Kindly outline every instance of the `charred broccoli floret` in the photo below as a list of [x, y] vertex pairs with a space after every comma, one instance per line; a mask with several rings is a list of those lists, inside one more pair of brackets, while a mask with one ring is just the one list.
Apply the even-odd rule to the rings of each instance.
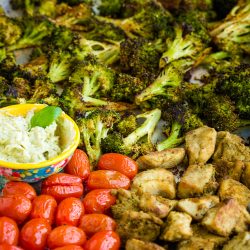
[[246, 2], [245, 4], [239, 4], [235, 6], [224, 20], [217, 25], [211, 30], [210, 34], [212, 37], [214, 42], [219, 48], [219, 49], [227, 51], [234, 54], [243, 54], [245, 53], [250, 54], [250, 3]]
[[21, 38], [17, 40], [17, 42], [16, 43], [9, 46], [8, 49], [10, 51], [32, 47], [41, 45], [46, 37], [50, 36], [51, 33], [54, 27], [54, 26], [48, 19], [44, 18], [36, 17], [38, 18], [28, 18], [22, 19], [22, 20], [21, 24], [23, 28], [23, 32]]
[[146, 82], [150, 82], [155, 79], [155, 78], [159, 72], [159, 61], [162, 53], [165, 49], [165, 44], [160, 40], [153, 41], [153, 42], [143, 38], [139, 38], [135, 39], [128, 39], [121, 43], [120, 60], [122, 68], [126, 71], [130, 72], [134, 76], [139, 78]]
[[137, 119], [143, 120], [139, 126], [133, 131], [128, 135], [125, 138], [121, 133], [114, 131], [108, 134], [107, 137], [102, 140], [102, 148], [103, 152], [115, 152], [128, 155], [135, 158], [144, 153], [147, 153], [154, 150], [154, 144], [152, 138], [155, 128], [161, 117], [161, 112], [158, 108], [154, 110], [150, 111], [137, 115], [136, 118]]
[[209, 0], [182, 0], [182, 8], [190, 10], [200, 10], [205, 11], [212, 10], [213, 8], [213, 4], [217, 1]]
[[116, 101], [120, 101], [129, 102], [133, 103], [136, 95], [142, 92], [146, 87], [147, 86], [145, 82], [136, 77], [134, 77], [128, 74], [127, 74], [122, 73], [118, 74], [115, 82], [111, 90], [111, 96], [112, 100]]
[[202, 40], [196, 35], [194, 33], [186, 34], [186, 36], [183, 32], [183, 28], [180, 26], [175, 26], [176, 36], [174, 40], [169, 45], [167, 51], [164, 52], [160, 60], [159, 66], [162, 68], [166, 65], [176, 60], [181, 59], [185, 59], [192, 60], [194, 64], [197, 59], [203, 54], [205, 49], [206, 49], [206, 44], [204, 44]]
[[115, 131], [119, 132], [122, 136], [126, 137], [127, 136], [135, 130], [136, 130], [139, 125], [136, 116], [133, 114], [126, 114], [121, 116], [121, 120], [117, 123], [115, 127]]
[[167, 135], [167, 139], [164, 140], [157, 144], [157, 150], [159, 151], [170, 148], [173, 148], [180, 145], [184, 140], [184, 134], [189, 131], [199, 127], [204, 125], [203, 124], [200, 118], [196, 115], [192, 113], [192, 111], [186, 102], [176, 102], [178, 103], [173, 103], [169, 105], [166, 108], [163, 113], [163, 118], [167, 123], [167, 127], [165, 133]]
[[107, 137], [108, 131], [111, 130], [115, 123], [119, 121], [120, 117], [119, 113], [113, 111], [101, 110], [94, 110], [96, 111], [91, 111], [87, 113], [85, 117], [80, 119], [77, 121], [79, 126], [81, 137], [83, 142], [83, 146], [84, 146], [89, 157], [91, 163], [94, 165], [96, 164], [102, 152], [101, 147], [101, 140]]

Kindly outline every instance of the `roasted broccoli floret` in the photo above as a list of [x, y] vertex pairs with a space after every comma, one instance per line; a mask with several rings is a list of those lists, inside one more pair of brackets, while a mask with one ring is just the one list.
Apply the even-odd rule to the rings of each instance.
[[115, 131], [119, 132], [122, 136], [126, 137], [127, 136], [135, 130], [136, 130], [139, 125], [135, 114], [125, 114], [121, 116], [121, 120], [117, 123], [115, 127]]
[[157, 96], [162, 96], [166, 98], [170, 97], [170, 99], [175, 98], [171, 95], [175, 95], [175, 90], [180, 87], [182, 82], [183, 82], [183, 77], [184, 73], [188, 70], [190, 65], [188, 60], [181, 60], [170, 64], [165, 67], [159, 75], [154, 82], [145, 89], [138, 95], [136, 96], [135, 101], [137, 105], [139, 105], [144, 102], [149, 100]]
[[128, 39], [121, 43], [120, 60], [123, 70], [129, 72], [134, 76], [139, 78], [144, 81], [148, 82], [152, 82], [159, 73], [159, 62], [161, 55], [165, 50], [165, 45], [160, 39], [155, 41], [150, 41], [146, 39], [142, 38], [138, 38], [136, 39]]
[[250, 119], [250, 80], [249, 82], [250, 76], [250, 64], [243, 64], [237, 67], [230, 67], [226, 69], [218, 74], [212, 75], [210, 79], [211, 82], [217, 82], [216, 91], [222, 94], [227, 95], [235, 102], [236, 109], [242, 119]]
[[217, 1], [209, 0], [182, 0], [182, 5], [181, 7], [187, 10], [198, 10], [207, 11], [213, 9], [213, 3]]
[[250, 5], [249, 1], [244, 4], [239, 4], [234, 7], [225, 19], [215, 26], [213, 30], [211, 30], [210, 34], [212, 37], [214, 42], [219, 48], [219, 49], [227, 51], [233, 54], [243, 54], [245, 53], [250, 54]]
[[101, 15], [104, 16], [118, 17], [120, 14], [122, 7], [124, 3], [124, 0], [112, 0], [114, 1], [106, 0], [102, 0], [97, 2], [97, 6], [94, 7], [98, 10], [96, 12]]
[[160, 60], [159, 66], [162, 68], [173, 61], [180, 59], [185, 59], [192, 60], [194, 64], [197, 59], [203, 54], [205, 49], [206, 49], [206, 44], [196, 35], [193, 32], [185, 35], [183, 32], [183, 28], [180, 26], [176, 26], [175, 28], [176, 36], [174, 40], [169, 45], [167, 51], [164, 52]]
[[54, 26], [48, 19], [44, 18], [36, 17], [38, 18], [28, 18], [22, 19], [22, 23], [21, 24], [23, 28], [23, 32], [21, 38], [17, 40], [17, 42], [16, 43], [9, 46], [8, 49], [10, 51], [32, 47], [41, 45], [46, 37], [50, 36], [51, 33], [54, 27]]
[[20, 37], [21, 37], [22, 31], [19, 24], [18, 23], [15, 19], [12, 19], [8, 17], [3, 14], [1, 15], [0, 13], [0, 47], [5, 46], [7, 46], [15, 44]]
[[171, 22], [172, 24], [172, 18], [171, 14], [160, 6], [152, 2], [152, 4], [146, 6], [142, 10], [138, 12], [133, 16], [122, 20], [118, 19], [100, 18], [99, 16], [99, 20], [107, 21], [121, 28], [126, 34], [130, 38], [143, 37], [149, 39], [161, 38], [165, 39], [165, 38], [173, 36], [173, 32]]
[[194, 114], [190, 108], [187, 103], [182, 101], [182, 102], [173, 103], [169, 104], [163, 112], [163, 118], [167, 123], [167, 127], [165, 131], [166, 136], [167, 134], [167, 139], [164, 140], [157, 144], [157, 150], [160, 151], [165, 149], [172, 148], [179, 146], [184, 140], [184, 134], [189, 131], [204, 125], [203, 124], [201, 120], [198, 116]]
[[96, 164], [102, 152], [101, 147], [101, 140], [107, 137], [108, 131], [111, 130], [115, 123], [119, 121], [120, 117], [119, 113], [113, 111], [101, 110], [94, 110], [96, 111], [91, 111], [86, 114], [84, 118], [79, 119], [77, 122], [79, 127], [83, 145], [89, 157], [91, 163], [94, 165]]
[[38, 13], [41, 15], [51, 17], [53, 17], [51, 18], [55, 17], [56, 13], [56, 8], [57, 0], [43, 0], [41, 1], [40, 2], [40, 3], [38, 7]]
[[137, 115], [136, 118], [142, 120], [141, 125], [138, 127], [128, 135], [124, 137], [121, 133], [114, 131], [108, 134], [107, 137], [102, 140], [102, 148], [103, 152], [115, 152], [128, 155], [135, 158], [144, 153], [147, 153], [154, 150], [154, 143], [152, 139], [152, 136], [155, 130], [155, 128], [161, 117], [161, 110], [156, 109], [151, 111], [150, 111]]
[[136, 77], [134, 77], [128, 74], [123, 73], [119, 73], [121, 74], [118, 74], [115, 82], [111, 90], [111, 99], [115, 101], [120, 101], [129, 102], [133, 103], [136, 95], [142, 92], [147, 86], [147, 84], [143, 81]]

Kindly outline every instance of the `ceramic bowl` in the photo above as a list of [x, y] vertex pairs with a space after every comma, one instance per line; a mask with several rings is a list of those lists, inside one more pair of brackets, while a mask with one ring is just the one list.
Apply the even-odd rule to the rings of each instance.
[[[16, 163], [8, 162], [0, 160], [0, 182], [13, 181], [22, 181], [31, 183], [36, 182], [62, 170], [71, 158], [73, 154], [79, 143], [80, 137], [79, 129], [74, 121], [67, 115], [63, 112], [57, 121], [58, 127], [60, 130], [60, 139], [63, 149], [62, 153], [55, 157], [48, 160], [37, 163]], [[43, 104], [18, 104], [1, 108], [0, 110], [16, 116], [25, 116], [29, 111], [34, 110], [34, 111], [39, 110], [47, 106]]]

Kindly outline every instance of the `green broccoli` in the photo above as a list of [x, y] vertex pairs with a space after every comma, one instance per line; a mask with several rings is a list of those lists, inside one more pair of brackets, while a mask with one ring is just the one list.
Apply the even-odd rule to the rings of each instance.
[[218, 47], [219, 49], [227, 51], [233, 54], [250, 54], [250, 2], [246, 3], [242, 5], [239, 4], [234, 7], [225, 19], [218, 24], [211, 30], [210, 34], [212, 37], [214, 42]]
[[[155, 109], [135, 116], [139, 123], [141, 119], [141, 124], [133, 131], [125, 137], [120, 133], [116, 131], [111, 132], [103, 139], [101, 144], [103, 152], [115, 152], [131, 156], [131, 157], [135, 158], [142, 154], [147, 153], [154, 150], [154, 143], [152, 139], [153, 134], [155, 130], [155, 128], [159, 121], [161, 117], [161, 110]], [[125, 122], [123, 125], [123, 131], [124, 131], [126, 124]], [[130, 127], [130, 124], [127, 125]]]
[[86, 113], [85, 117], [78, 120], [77, 121], [80, 131], [82, 142], [82, 146], [84, 146], [91, 162], [93, 166], [96, 164], [102, 152], [101, 147], [101, 140], [107, 137], [108, 131], [111, 130], [115, 123], [119, 121], [120, 117], [119, 113], [113, 111], [103, 110], [95, 110]]
[[122, 9], [123, 3], [124, 5], [124, 0], [112, 0], [114, 1], [106, 0], [100, 0], [102, 1], [98, 1], [95, 7], [95, 9], [97, 9], [96, 13], [102, 16], [106, 16], [117, 17], [119, 16]]
[[57, 0], [43, 0], [41, 1], [40, 2], [40, 3], [38, 7], [38, 13], [41, 15], [51, 17], [53, 17], [51, 18], [55, 17], [56, 13], [56, 8]]
[[168, 137], [166, 139], [158, 143], [156, 147], [158, 151], [165, 150], [163, 149], [173, 148], [180, 145], [180, 144], [184, 142], [184, 134], [189, 131], [197, 128], [201, 126], [203, 126], [203, 124], [201, 120], [197, 115], [193, 114], [191, 109], [190, 108], [187, 103], [182, 101], [183, 102], [172, 103], [167, 106], [164, 111], [162, 116], [163, 118], [167, 123], [167, 127], [165, 133]]
[[139, 125], [137, 119], [136, 115], [132, 113], [133, 114], [126, 113], [121, 116], [121, 120], [117, 123], [114, 129], [115, 131], [119, 132], [122, 136], [126, 137], [127, 136], [135, 130], [136, 130]]

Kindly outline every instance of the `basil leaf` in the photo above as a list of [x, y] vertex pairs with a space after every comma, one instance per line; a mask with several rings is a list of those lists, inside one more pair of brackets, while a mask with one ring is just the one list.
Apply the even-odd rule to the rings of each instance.
[[45, 128], [51, 124], [61, 115], [62, 111], [60, 107], [50, 106], [48, 106], [44, 108], [35, 113], [33, 117], [31, 118], [30, 125], [32, 129], [34, 127], [37, 126]]

